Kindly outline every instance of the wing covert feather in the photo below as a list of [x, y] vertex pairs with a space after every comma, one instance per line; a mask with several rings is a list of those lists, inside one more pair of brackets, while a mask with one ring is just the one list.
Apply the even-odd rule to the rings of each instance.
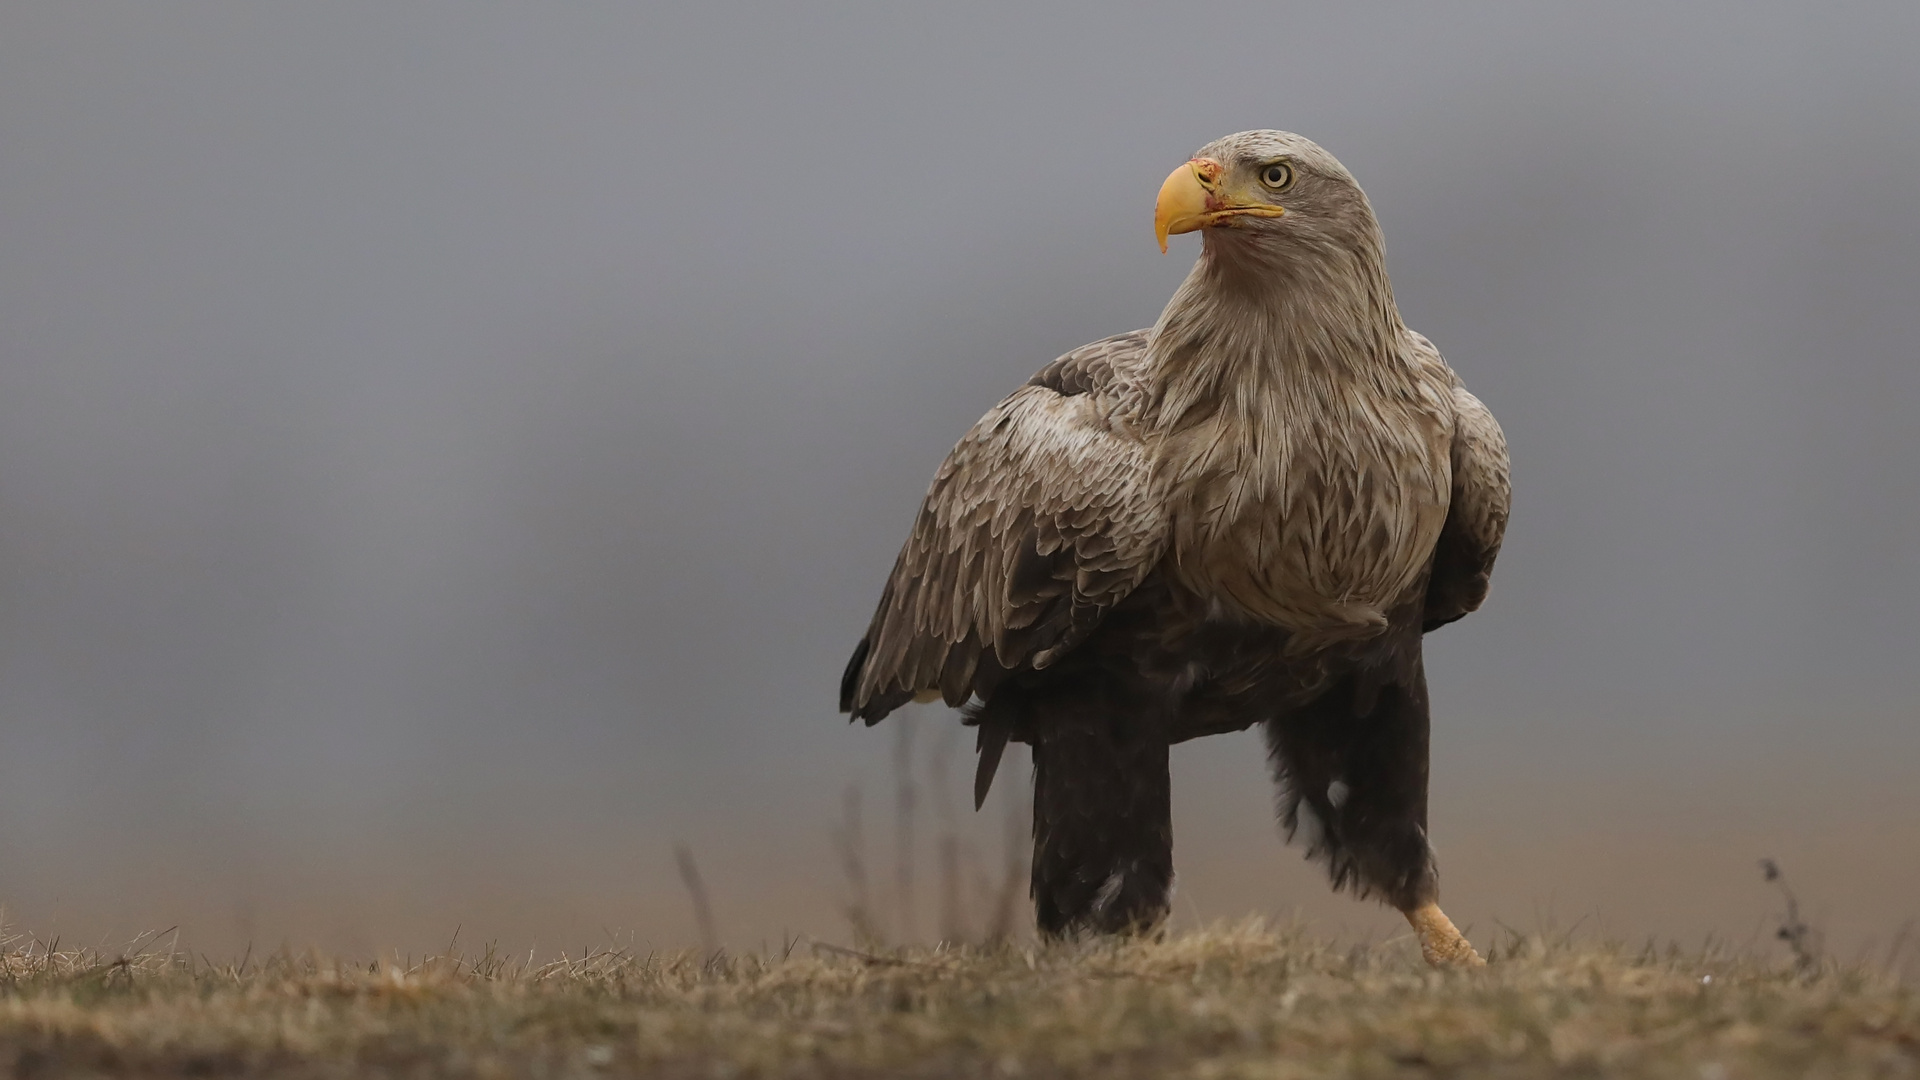
[[959, 442], [940, 467], [891, 574], [872, 622], [842, 681], [841, 708], [871, 723], [908, 700], [936, 693], [953, 706], [987, 694], [1009, 671], [1045, 667], [1078, 642], [1153, 569], [1167, 546], [1166, 506], [1151, 486], [1146, 450], [1129, 425], [1135, 401], [1124, 372], [1145, 353], [1145, 331], [1096, 342], [1061, 357], [986, 414]]

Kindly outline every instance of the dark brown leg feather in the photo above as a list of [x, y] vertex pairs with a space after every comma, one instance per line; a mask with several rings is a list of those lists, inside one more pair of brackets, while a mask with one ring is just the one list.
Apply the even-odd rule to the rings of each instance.
[[1034, 828], [1032, 888], [1039, 930], [1052, 937], [1087, 931], [1110, 933], [1149, 930], [1161, 924], [1169, 909], [1173, 880], [1168, 741], [1158, 726], [1077, 711], [1053, 716], [1036, 726]]
[[1303, 825], [1308, 833], [1309, 857], [1326, 861], [1335, 887], [1382, 899], [1402, 911], [1411, 911], [1437, 899], [1437, 873], [1427, 839], [1428, 701], [1417, 652], [1394, 671], [1353, 673], [1340, 678], [1319, 698], [1268, 723], [1267, 731], [1275, 772], [1282, 785], [1281, 815], [1290, 834]]
[[1290, 834], [1301, 824], [1309, 828], [1309, 856], [1326, 860], [1335, 886], [1382, 899], [1404, 913], [1418, 936], [1424, 959], [1436, 966], [1478, 966], [1484, 961], [1438, 906], [1438, 876], [1427, 834], [1429, 715], [1426, 685], [1417, 650], [1383, 667], [1347, 675], [1307, 706], [1269, 722], [1268, 738], [1276, 773], [1282, 784], [1282, 819]]

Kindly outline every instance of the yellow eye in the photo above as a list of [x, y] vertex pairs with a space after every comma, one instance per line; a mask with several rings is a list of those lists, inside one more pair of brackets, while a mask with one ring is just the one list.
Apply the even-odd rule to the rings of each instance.
[[1264, 166], [1260, 173], [1261, 183], [1275, 191], [1284, 191], [1292, 185], [1294, 176], [1291, 166], [1283, 162], [1275, 162]]

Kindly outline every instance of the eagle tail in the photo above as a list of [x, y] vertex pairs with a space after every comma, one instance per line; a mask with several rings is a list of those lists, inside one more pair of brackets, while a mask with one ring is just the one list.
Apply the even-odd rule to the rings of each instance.
[[973, 794], [976, 812], [981, 808], [990, 789], [1009, 739], [1009, 731], [1005, 725], [988, 721], [979, 724], [977, 739], [977, 763]]

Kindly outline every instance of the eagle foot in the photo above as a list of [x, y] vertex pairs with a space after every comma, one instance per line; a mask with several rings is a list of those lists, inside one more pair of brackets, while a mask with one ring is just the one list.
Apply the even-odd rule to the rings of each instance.
[[1428, 964], [1436, 968], [1451, 967], [1478, 967], [1486, 965], [1484, 960], [1439, 907], [1436, 903], [1429, 902], [1403, 913], [1419, 936], [1422, 955]]

